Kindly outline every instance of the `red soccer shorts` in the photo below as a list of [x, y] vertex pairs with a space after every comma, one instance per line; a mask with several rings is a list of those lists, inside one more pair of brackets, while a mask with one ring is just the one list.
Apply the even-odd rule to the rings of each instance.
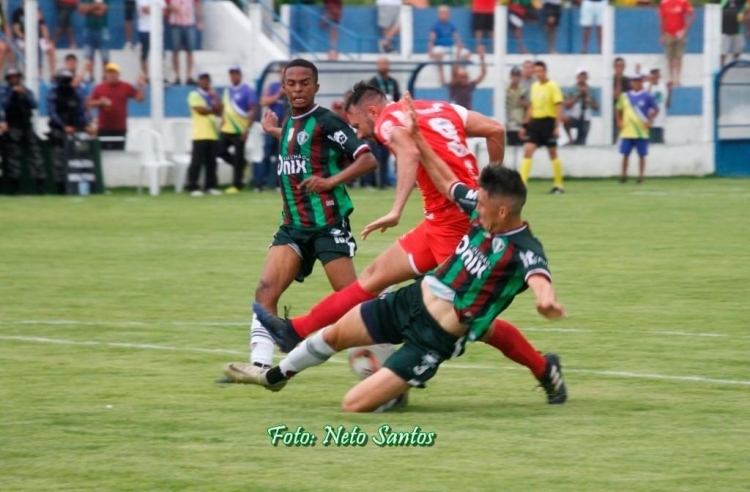
[[422, 275], [436, 267], [454, 252], [461, 239], [468, 229], [469, 221], [467, 216], [457, 209], [448, 211], [442, 211], [438, 214], [434, 214], [434, 218], [424, 220], [417, 226], [399, 238], [399, 243], [407, 254], [412, 268], [416, 275]]

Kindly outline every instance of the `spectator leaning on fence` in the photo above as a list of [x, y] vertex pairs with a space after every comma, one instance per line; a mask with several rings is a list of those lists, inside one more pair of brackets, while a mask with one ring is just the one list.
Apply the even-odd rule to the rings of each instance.
[[682, 59], [684, 55], [688, 31], [694, 20], [695, 15], [689, 0], [661, 0], [659, 11], [661, 30], [660, 40], [664, 47], [669, 69], [669, 79], [675, 86], [679, 86], [682, 66]]
[[378, 24], [381, 34], [381, 38], [378, 42], [379, 51], [383, 53], [389, 53], [395, 51], [393, 42], [400, 30], [400, 13], [402, 4], [402, 0], [376, 0], [378, 19]]
[[602, 26], [604, 17], [604, 13], [607, 5], [607, 0], [583, 0], [579, 2], [581, 6], [580, 13], [580, 25], [582, 28], [583, 43], [582, 44], [582, 53], [586, 54], [588, 51], [590, 36], [592, 27], [596, 27], [597, 45], [597, 53], [601, 50], [602, 40]]
[[739, 58], [743, 51], [745, 43], [741, 27], [747, 18], [750, 18], [750, 13], [744, 0], [721, 0], [722, 12], [722, 46], [721, 65], [724, 65], [728, 56], [732, 56], [735, 60]]
[[[245, 148], [248, 135], [252, 123], [255, 119], [257, 111], [257, 96], [254, 90], [247, 84], [242, 81], [242, 71], [238, 65], [234, 65], [229, 68], [229, 75], [231, 86], [224, 89], [222, 100], [223, 111], [222, 116], [222, 124], [220, 128], [220, 142], [219, 155], [222, 159], [233, 167], [233, 175], [232, 186], [227, 189], [225, 193], [232, 194], [239, 193], [244, 186], [243, 179], [247, 163], [245, 159]], [[231, 147], [234, 153], [228, 152]]]
[[[55, 48], [50, 38], [49, 31], [44, 20], [41, 10], [37, 10], [38, 28], [38, 39], [39, 65], [41, 68], [42, 60], [42, 53], [46, 54], [50, 74], [54, 74], [56, 67]], [[12, 30], [16, 45], [23, 52], [25, 48], [25, 11], [23, 6], [16, 8], [12, 16]]]
[[124, 0], [124, 13], [125, 17], [124, 26], [125, 49], [131, 49], [138, 44], [138, 38], [134, 36], [133, 29], [133, 22], [136, 17], [136, 0]]
[[519, 132], [524, 123], [525, 115], [528, 105], [528, 92], [521, 84], [521, 69], [517, 67], [513, 67], [510, 72], [510, 80], [506, 88], [506, 113], [507, 131], [506, 133], [507, 145], [512, 146], [521, 146], [523, 142], [520, 138]]
[[53, 174], [58, 193], [64, 194], [66, 190], [66, 175], [67, 161], [66, 150], [69, 140], [77, 132], [85, 131], [91, 135], [95, 135], [95, 130], [90, 124], [90, 118], [86, 109], [85, 100], [78, 90], [72, 86], [74, 75], [70, 70], [62, 69], [56, 73], [55, 83], [48, 92], [46, 99], [50, 130], [48, 141], [51, 148], [53, 167]]
[[78, 8], [80, 14], [84, 15], [84, 28], [85, 70], [93, 80], [93, 70], [96, 51], [99, 51], [103, 65], [109, 64], [109, 49], [107, 45], [109, 41], [108, 20], [108, 13], [110, 0], [81, 0]]
[[88, 108], [98, 108], [97, 128], [99, 137], [102, 143], [102, 149], [115, 150], [124, 150], [127, 131], [128, 100], [144, 101], [145, 97], [145, 78], [142, 74], [138, 76], [137, 88], [127, 82], [120, 80], [120, 67], [114, 63], [109, 63], [105, 68], [104, 81], [95, 87], [87, 102]]
[[558, 85], [547, 77], [547, 71], [546, 64], [540, 60], [534, 63], [537, 80], [532, 86], [530, 93], [530, 103], [520, 135], [522, 139], [527, 137], [521, 169], [521, 173], [524, 183], [528, 183], [528, 178], [531, 171], [533, 154], [539, 145], [547, 147], [553, 170], [554, 184], [550, 194], [563, 194], [563, 176], [562, 165], [557, 154], [557, 140], [562, 122], [562, 111], [563, 95]]
[[197, 40], [198, 32], [203, 30], [203, 12], [200, 0], [170, 0], [168, 20], [170, 36], [172, 44], [172, 60], [175, 77], [175, 84], [180, 86], [181, 82], [179, 64], [179, 51], [186, 51], [186, 71], [185, 80], [188, 85], [195, 85], [196, 81], [192, 78], [193, 66], [193, 53], [197, 48], [198, 44]]
[[[570, 141], [575, 145], [586, 145], [587, 137], [590, 129], [591, 115], [592, 111], [598, 110], [599, 106], [587, 82], [588, 78], [588, 72], [584, 69], [578, 69], [576, 72], [576, 83], [575, 87], [568, 91], [564, 104], [565, 110], [564, 123], [564, 127]], [[576, 138], [572, 139], [570, 129], [577, 129]]]
[[671, 106], [672, 90], [672, 86], [671, 81], [665, 84], [661, 79], [660, 68], [653, 68], [650, 72], [649, 80], [645, 87], [645, 91], [651, 94], [658, 107], [658, 112], [654, 118], [649, 133], [649, 139], [650, 143], [654, 143], [661, 144], [665, 143], [665, 131], [667, 116], [667, 109]]
[[637, 182], [641, 184], [644, 178], [645, 159], [648, 154], [649, 130], [655, 116], [658, 112], [658, 108], [651, 95], [643, 90], [643, 74], [632, 74], [631, 79], [631, 89], [625, 93], [621, 94], [618, 100], [615, 113], [617, 126], [620, 130], [620, 152], [623, 156], [621, 183], [626, 183], [629, 156], [633, 149], [637, 151], [639, 158], [639, 176]]
[[330, 60], [338, 60], [338, 54], [337, 48], [338, 44], [338, 32], [343, 10], [343, 2], [340, 0], [324, 0], [324, 14], [321, 20], [320, 27], [323, 29], [327, 29], [329, 33], [329, 51], [328, 55]]
[[192, 156], [190, 165], [188, 169], [188, 190], [193, 197], [198, 197], [204, 194], [199, 187], [200, 170], [205, 169], [204, 192], [211, 195], [222, 195], [218, 188], [217, 171], [217, 150], [219, 133], [218, 131], [216, 117], [222, 115], [222, 106], [220, 98], [211, 86], [210, 74], [203, 72], [198, 75], [198, 87], [189, 93], [188, 102], [192, 119]]
[[475, 39], [475, 49], [484, 43], [485, 35], [491, 43], [494, 37], [494, 13], [497, 2], [496, 0], [472, 0], [472, 29]]
[[548, 36], [548, 53], [556, 53], [555, 45], [556, 45], [557, 32], [560, 21], [562, 10], [562, 0], [543, 0], [541, 16]]
[[529, 53], [523, 42], [523, 32], [524, 22], [529, 12], [532, 12], [534, 8], [530, 0], [508, 0], [508, 24], [516, 41], [519, 52], [523, 54], [527, 54]]
[[20, 190], [21, 170], [25, 160], [31, 176], [35, 181], [35, 186], [37, 194], [43, 194], [45, 190], [46, 171], [43, 163], [39, 140], [34, 131], [32, 122], [33, 112], [37, 107], [37, 103], [33, 93], [21, 83], [21, 72], [13, 66], [6, 70], [5, 77], [7, 84], [0, 92], [0, 133], [7, 135], [4, 139], [4, 151], [11, 195], [16, 193]]
[[450, 20], [450, 8], [444, 5], [438, 8], [438, 21], [435, 23], [430, 31], [428, 45], [429, 57], [441, 62], [446, 56], [450, 59], [454, 56], [457, 58], [463, 58], [469, 55], [469, 51], [464, 48], [458, 31], [454, 24]]
[[164, 15], [168, 14], [169, 9], [163, 0], [137, 0], [137, 22], [138, 38], [140, 46], [140, 60], [141, 70], [144, 75], [148, 74], [148, 68], [147, 63], [150, 50], [151, 7], [158, 1], [162, 7]]
[[73, 29], [73, 18], [77, 9], [78, 0], [58, 0], [55, 2], [57, 14], [57, 24], [53, 40], [53, 43], [56, 47], [62, 35], [67, 35], [70, 49], [77, 49], [77, 46]]
[[0, 10], [0, 31], [3, 35], [5, 39], [0, 39], [0, 71], [4, 65], [6, 57], [10, 57], [11, 61], [13, 61], [15, 57], [8, 43], [13, 39], [10, 27], [6, 20], [5, 14], [2, 7]]

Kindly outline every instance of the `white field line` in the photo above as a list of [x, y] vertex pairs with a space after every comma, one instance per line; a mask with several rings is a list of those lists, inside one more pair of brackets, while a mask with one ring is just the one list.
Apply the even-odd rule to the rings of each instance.
[[[235, 355], [247, 357], [247, 352], [224, 349], [216, 349], [148, 344], [90, 341], [79, 341], [41, 337], [15, 336], [0, 336], [0, 340], [34, 343], [81, 346], [95, 346], [102, 347], [168, 351]], [[565, 372], [572, 373], [635, 379], [666, 380], [697, 383], [724, 385], [735, 385], [750, 386], [750, 381], [721, 379], [698, 376], [681, 376], [646, 373], [638, 373], [626, 371], [608, 371], [577, 369], [565, 367]], [[444, 367], [452, 369], [465, 370], [497, 370], [511, 368], [494, 366], [453, 364], [449, 362]], [[331, 362], [346, 363], [346, 361], [333, 359]]]
[[[227, 327], [249, 327], [250, 321], [221, 321], [211, 322], [189, 321], [147, 321], [125, 320], [116, 321], [68, 320], [0, 320], [0, 326], [19, 326], [26, 325], [49, 326], [157, 326], [161, 325], [182, 326]], [[656, 335], [707, 338], [737, 338], [750, 339], [750, 335], [731, 335], [722, 333], [702, 332], [691, 332], [667, 330], [643, 330], [635, 331], [631, 330], [627, 333], [635, 333], [643, 335]], [[527, 332], [570, 333], [599, 333], [604, 334], [613, 333], [613, 330], [599, 330], [576, 328], [536, 327], [525, 327], [520, 330]]]

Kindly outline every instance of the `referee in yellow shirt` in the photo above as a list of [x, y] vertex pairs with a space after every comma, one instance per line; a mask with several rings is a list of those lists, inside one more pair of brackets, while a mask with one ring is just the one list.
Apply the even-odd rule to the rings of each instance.
[[537, 60], [534, 64], [534, 70], [537, 80], [530, 88], [530, 104], [524, 121], [524, 125], [518, 134], [522, 139], [526, 139], [524, 150], [524, 159], [521, 166], [521, 172], [522, 180], [526, 183], [531, 170], [533, 155], [538, 146], [546, 146], [548, 150], [553, 169], [554, 185], [551, 191], [552, 194], [563, 194], [563, 180], [562, 165], [557, 155], [557, 139], [559, 135], [558, 128], [563, 118], [562, 104], [564, 100], [562, 93], [558, 85], [547, 77], [546, 63]]

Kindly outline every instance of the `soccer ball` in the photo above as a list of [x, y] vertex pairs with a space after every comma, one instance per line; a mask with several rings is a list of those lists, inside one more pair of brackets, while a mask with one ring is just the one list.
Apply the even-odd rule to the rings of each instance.
[[361, 379], [365, 379], [379, 370], [383, 364], [395, 351], [395, 347], [391, 344], [379, 344], [352, 348], [348, 349], [348, 359], [351, 370]]

